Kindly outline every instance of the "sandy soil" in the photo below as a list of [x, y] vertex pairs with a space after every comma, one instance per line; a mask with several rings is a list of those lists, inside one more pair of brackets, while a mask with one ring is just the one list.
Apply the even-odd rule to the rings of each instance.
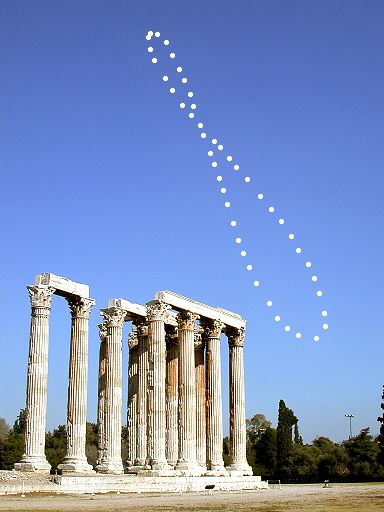
[[384, 512], [384, 485], [355, 485], [351, 484], [337, 485], [332, 485], [328, 488], [318, 485], [285, 486], [268, 490], [256, 491], [228, 492], [214, 492], [210, 495], [203, 493], [165, 494], [118, 494], [96, 495], [27, 495], [24, 499], [20, 496], [0, 496], [0, 510], [15, 511], [67, 511], [71, 510], [92, 511], [110, 511], [133, 510], [137, 512], [182, 511], [200, 512], [209, 510], [217, 511], [221, 510], [230, 512], [234, 511], [291, 512], [301, 511], [326, 512], [342, 511], [355, 512]]

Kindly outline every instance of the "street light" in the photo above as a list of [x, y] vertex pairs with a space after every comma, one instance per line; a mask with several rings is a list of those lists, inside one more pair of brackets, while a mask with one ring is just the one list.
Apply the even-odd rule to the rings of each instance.
[[352, 418], [354, 418], [354, 415], [352, 414], [345, 414], [345, 417], [349, 418], [349, 431], [350, 431], [349, 435], [349, 439], [353, 438], [352, 437]]

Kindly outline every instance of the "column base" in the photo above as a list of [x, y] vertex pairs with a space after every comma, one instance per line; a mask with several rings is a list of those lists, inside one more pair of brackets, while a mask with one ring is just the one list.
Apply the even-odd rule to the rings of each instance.
[[151, 470], [161, 471], [166, 470], [172, 470], [174, 469], [170, 466], [168, 464], [166, 460], [158, 460], [152, 459], [149, 464]]
[[140, 471], [146, 470], [150, 470], [152, 468], [148, 465], [132, 465], [126, 467], [126, 472], [129, 474], [136, 474]]
[[35, 458], [31, 457], [27, 457], [19, 462], [14, 464], [14, 469], [18, 471], [46, 473], [50, 473], [51, 466], [48, 462], [45, 457], [41, 457]]
[[246, 463], [236, 463], [229, 465], [226, 469], [228, 473], [232, 476], [253, 476], [253, 471], [251, 466], [250, 466]]
[[97, 473], [106, 474], [123, 474], [124, 470], [123, 465], [121, 461], [102, 461], [101, 463], [96, 466], [96, 471]]
[[191, 461], [179, 460], [176, 465], [175, 468], [176, 471], [188, 472], [188, 474], [194, 475], [198, 476], [203, 474], [206, 470], [207, 469], [202, 467], [195, 461]]
[[94, 472], [93, 468], [85, 459], [64, 458], [63, 462], [57, 466], [58, 474], [77, 473], [86, 473], [88, 474]]

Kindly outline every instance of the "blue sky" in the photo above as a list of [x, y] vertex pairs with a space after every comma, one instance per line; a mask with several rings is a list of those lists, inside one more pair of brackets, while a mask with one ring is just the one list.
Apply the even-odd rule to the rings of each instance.
[[[89, 284], [97, 303], [90, 321], [89, 420], [95, 420], [96, 406], [99, 308], [105, 307], [109, 298], [122, 297], [143, 304], [158, 290], [167, 289], [240, 313], [247, 319], [246, 364], [247, 417], [261, 411], [276, 425], [278, 401], [282, 398], [298, 417], [302, 435], [307, 443], [320, 434], [339, 441], [348, 436], [347, 412], [355, 415], [352, 426], [355, 433], [368, 425], [376, 435], [383, 375], [382, 302], [383, 278], [383, 94], [384, 6], [380, 1], [136, 1], [35, 1], [0, 2], [0, 100], [2, 276], [2, 359], [0, 413], [11, 424], [24, 402], [30, 307], [26, 288], [38, 273], [50, 272]], [[65, 422], [70, 319], [66, 301], [56, 296], [52, 308], [49, 370], [48, 429]], [[222, 338], [224, 410], [227, 411], [227, 347]], [[321, 310], [327, 310], [328, 331], [322, 330]], [[145, 40], [148, 30], [160, 31], [161, 37]], [[127, 362], [127, 325], [124, 332], [124, 366]], [[196, 110], [179, 108], [180, 102], [197, 104]], [[214, 137], [225, 147], [221, 152], [211, 141]]]

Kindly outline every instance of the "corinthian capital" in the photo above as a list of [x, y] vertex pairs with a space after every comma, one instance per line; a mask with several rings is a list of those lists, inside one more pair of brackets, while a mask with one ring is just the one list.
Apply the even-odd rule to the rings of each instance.
[[229, 346], [230, 348], [235, 347], [242, 347], [244, 346], [245, 336], [245, 329], [246, 328], [242, 327], [238, 329], [233, 328], [227, 331], [228, 340]]
[[182, 311], [177, 315], [177, 319], [178, 325], [179, 330], [194, 330], [195, 326], [195, 320], [199, 319], [199, 315], [196, 314], [188, 311]]
[[126, 316], [126, 311], [119, 307], [114, 306], [100, 310], [100, 312], [104, 319], [104, 324], [108, 327], [122, 327]]
[[138, 336], [147, 336], [148, 334], [148, 327], [147, 322], [145, 318], [138, 318], [134, 320], [133, 319], [133, 324], [136, 328]]
[[88, 320], [92, 308], [95, 303], [94, 299], [78, 297], [68, 297], [67, 299], [71, 313], [72, 318], [83, 318]]
[[51, 306], [52, 296], [55, 291], [55, 288], [47, 286], [27, 286], [29, 294], [32, 307], [39, 307], [50, 308]]
[[138, 345], [138, 339], [137, 330], [135, 329], [130, 332], [128, 338], [128, 345], [129, 349], [133, 349], [137, 347]]
[[107, 336], [107, 327], [105, 323], [103, 322], [104, 323], [97, 324], [97, 326], [99, 329], [99, 336], [101, 341], [104, 341]]
[[147, 312], [147, 317], [149, 321], [154, 321], [158, 320], [161, 321], [165, 321], [166, 313], [171, 307], [167, 304], [163, 302], [156, 300], [152, 300], [154, 301], [151, 301], [146, 304]]
[[225, 324], [219, 320], [214, 320], [208, 319], [204, 318], [206, 319], [202, 319], [201, 324], [204, 330], [205, 335], [208, 337], [215, 338], [219, 338], [225, 326]]

